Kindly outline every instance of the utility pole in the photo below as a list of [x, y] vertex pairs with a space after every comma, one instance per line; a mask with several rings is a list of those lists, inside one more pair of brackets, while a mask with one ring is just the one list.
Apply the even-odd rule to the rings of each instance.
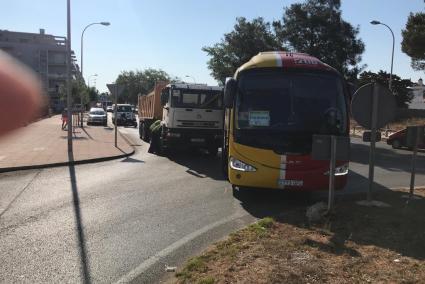
[[67, 43], [66, 47], [67, 51], [67, 117], [68, 129], [67, 134], [68, 150], [69, 154], [73, 152], [72, 133], [72, 107], [71, 94], [72, 90], [71, 83], [71, 74], [72, 70], [71, 63], [71, 9], [70, 0], [67, 0]]

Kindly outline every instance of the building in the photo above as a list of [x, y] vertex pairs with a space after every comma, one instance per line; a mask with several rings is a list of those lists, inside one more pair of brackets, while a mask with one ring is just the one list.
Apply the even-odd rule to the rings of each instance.
[[[66, 82], [66, 37], [56, 36], [50, 35], [45, 33], [44, 29], [40, 29], [39, 33], [34, 33], [16, 32], [4, 30], [0, 30], [0, 49], [8, 53], [35, 71], [38, 75], [42, 84], [45, 93], [48, 97], [49, 104], [53, 111], [59, 111], [64, 107], [64, 102], [60, 97], [60, 91]], [[72, 51], [72, 68], [74, 77], [81, 78], [79, 68], [75, 61], [75, 56]]]
[[419, 79], [417, 83], [416, 83], [412, 86], [408, 88], [412, 92], [413, 96], [413, 98], [409, 106], [410, 109], [425, 109], [425, 86], [422, 79]]

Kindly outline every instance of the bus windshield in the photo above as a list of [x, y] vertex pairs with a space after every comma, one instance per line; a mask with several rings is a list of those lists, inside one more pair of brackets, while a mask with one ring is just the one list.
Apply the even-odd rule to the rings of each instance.
[[282, 132], [296, 132], [324, 134], [344, 134], [347, 126], [347, 113], [342, 81], [337, 75], [325, 73], [286, 72], [271, 70], [255, 70], [242, 73], [239, 81], [236, 105], [236, 129], [274, 130]]
[[173, 89], [171, 98], [171, 106], [178, 108], [195, 108], [218, 109], [222, 109], [222, 92], [220, 91], [203, 90], [181, 89]]

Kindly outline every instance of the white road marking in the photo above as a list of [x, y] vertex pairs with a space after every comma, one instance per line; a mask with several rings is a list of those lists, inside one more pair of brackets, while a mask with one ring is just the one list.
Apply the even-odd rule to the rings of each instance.
[[237, 213], [239, 214], [234, 214], [226, 218], [219, 221], [215, 222], [187, 235], [181, 239], [175, 242], [170, 245], [146, 260], [134, 269], [117, 281], [116, 283], [129, 283], [133, 281], [138, 277], [149, 269], [153, 265], [160, 260], [179, 248], [192, 241], [196, 238], [205, 233], [219, 226], [237, 219], [249, 215], [245, 213], [246, 214]]

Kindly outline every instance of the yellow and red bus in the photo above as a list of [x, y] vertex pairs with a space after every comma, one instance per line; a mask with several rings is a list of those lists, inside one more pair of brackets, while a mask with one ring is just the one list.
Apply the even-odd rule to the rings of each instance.
[[[264, 188], [306, 191], [324, 190], [328, 188], [329, 176], [329, 162], [313, 160], [311, 156], [312, 146], [312, 136], [315, 134], [349, 136], [349, 89], [344, 79], [335, 69], [315, 58], [306, 54], [283, 52], [261, 52], [239, 68], [233, 78], [227, 78], [224, 95], [225, 111], [224, 142], [222, 153], [223, 167], [234, 189], [253, 188]], [[348, 161], [337, 161], [335, 184], [337, 190], [343, 188], [347, 181]]]

